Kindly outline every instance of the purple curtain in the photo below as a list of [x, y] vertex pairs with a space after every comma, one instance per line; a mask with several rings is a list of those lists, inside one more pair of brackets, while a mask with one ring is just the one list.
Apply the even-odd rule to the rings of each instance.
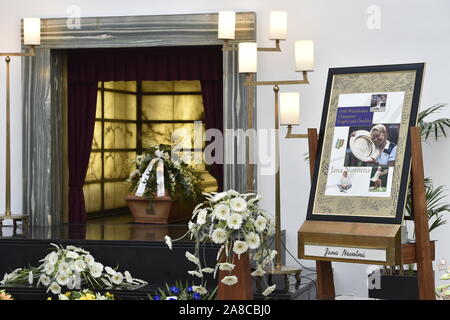
[[[205, 112], [205, 122], [206, 128], [216, 128], [223, 131], [222, 82], [223, 75], [222, 68], [222, 52], [220, 46], [194, 46], [190, 47], [133, 48], [121, 49], [94, 49], [68, 50], [68, 106], [69, 124], [68, 128], [69, 142], [69, 222], [74, 223], [85, 223], [85, 211], [83, 187], [88, 166], [94, 130], [97, 95], [97, 82], [102, 81], [164, 81], [187, 80], [200, 80], [202, 85], [202, 93]], [[213, 165], [210, 173], [218, 180], [220, 190], [223, 184], [223, 165]]]
[[[218, 80], [201, 80], [202, 96], [205, 113], [205, 125], [206, 129], [219, 129], [223, 134], [223, 90], [222, 81]], [[219, 191], [223, 191], [223, 156], [222, 157], [221, 162], [212, 164], [210, 168], [210, 173], [216, 178], [219, 187]], [[221, 153], [223, 155], [223, 149], [222, 148]], [[212, 156], [216, 156], [214, 153]]]
[[97, 94], [97, 82], [91, 82], [89, 83], [81, 83], [69, 85], [68, 94], [68, 140], [69, 146], [68, 150], [69, 156], [69, 223], [85, 223], [85, 205], [83, 189], [89, 161], [93, 137], [96, 110]]

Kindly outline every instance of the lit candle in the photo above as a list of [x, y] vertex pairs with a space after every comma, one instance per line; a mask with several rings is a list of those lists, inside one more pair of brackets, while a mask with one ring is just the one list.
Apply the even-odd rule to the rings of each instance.
[[299, 93], [295, 92], [287, 92], [285, 93], [280, 93], [280, 125], [299, 125]]
[[312, 40], [299, 40], [295, 42], [296, 71], [314, 71], [314, 45]]
[[269, 39], [274, 40], [285, 40], [287, 37], [287, 12], [283, 11], [273, 11], [271, 12], [270, 13], [270, 30]]
[[25, 18], [23, 19], [24, 23], [24, 44], [27, 45], [40, 45], [40, 18]]
[[218, 39], [235, 39], [235, 19], [236, 13], [233, 11], [220, 11], [219, 13], [218, 24]]
[[238, 53], [239, 59], [238, 58], [239, 65], [239, 73], [256, 73], [257, 71], [257, 44], [255, 43], [239, 43], [239, 55]]

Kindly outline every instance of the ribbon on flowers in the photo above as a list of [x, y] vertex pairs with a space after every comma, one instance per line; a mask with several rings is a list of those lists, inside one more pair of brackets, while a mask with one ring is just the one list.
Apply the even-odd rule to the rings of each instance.
[[157, 196], [160, 197], [165, 194], [164, 175], [164, 161], [162, 158], [164, 152], [156, 149], [155, 154], [157, 158], [152, 159], [145, 171], [139, 183], [138, 187], [136, 191], [136, 196], [143, 196], [146, 187], [146, 183], [149, 177], [151, 170], [157, 161], [156, 175], [157, 189]]

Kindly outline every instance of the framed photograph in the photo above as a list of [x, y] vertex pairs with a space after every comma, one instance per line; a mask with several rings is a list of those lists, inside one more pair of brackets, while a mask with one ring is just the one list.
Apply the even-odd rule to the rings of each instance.
[[339, 68], [334, 68], [329, 71], [319, 137], [318, 151], [308, 208], [307, 220], [318, 220], [398, 224], [402, 222], [408, 184], [411, 158], [409, 140], [409, 126], [416, 126], [424, 63], [394, 65]]

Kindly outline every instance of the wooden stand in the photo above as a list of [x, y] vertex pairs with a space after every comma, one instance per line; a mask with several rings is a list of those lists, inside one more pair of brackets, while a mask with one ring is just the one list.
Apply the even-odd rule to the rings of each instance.
[[[218, 283], [217, 300], [253, 300], [253, 286], [251, 277], [250, 272], [250, 265], [249, 256], [248, 252], [239, 256], [234, 253], [233, 262], [235, 265], [235, 267], [231, 273], [226, 271], [218, 271]], [[231, 286], [225, 285], [220, 281], [226, 276], [231, 276], [229, 275], [238, 277], [238, 282]], [[223, 257], [221, 261], [225, 260]]]
[[[413, 206], [416, 240], [415, 253], [417, 261], [418, 276], [419, 296], [420, 300], [435, 300], [435, 285], [432, 264], [433, 249], [430, 244], [428, 221], [425, 193], [423, 165], [420, 129], [416, 127], [411, 127], [410, 130], [412, 162], [411, 165], [411, 179]], [[335, 299], [335, 291], [332, 267], [331, 261], [322, 261], [316, 260], [318, 288], [317, 295], [318, 299]], [[318, 138], [316, 129], [308, 129], [308, 135], [310, 162], [310, 172], [312, 180], [314, 172], [314, 167], [316, 159], [318, 146]], [[404, 256], [401, 261], [405, 261]]]

